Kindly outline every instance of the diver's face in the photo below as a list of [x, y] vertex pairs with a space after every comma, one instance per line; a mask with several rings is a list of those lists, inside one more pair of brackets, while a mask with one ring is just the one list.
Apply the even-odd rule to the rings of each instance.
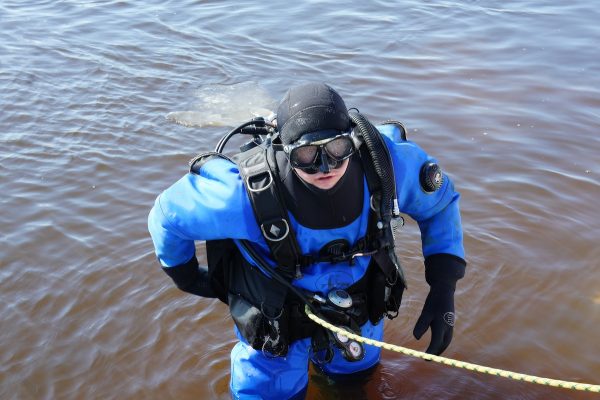
[[305, 182], [318, 188], [322, 190], [328, 190], [334, 187], [339, 181], [345, 173], [348, 167], [349, 159], [345, 159], [339, 167], [334, 169], [330, 169], [329, 172], [319, 172], [312, 174], [306, 172], [301, 169], [297, 168], [293, 168], [296, 174]]

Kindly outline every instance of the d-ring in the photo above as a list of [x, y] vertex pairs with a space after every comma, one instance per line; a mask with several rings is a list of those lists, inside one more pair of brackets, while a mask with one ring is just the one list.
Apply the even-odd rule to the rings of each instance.
[[269, 188], [273, 183], [273, 178], [271, 172], [272, 171], [267, 170], [266, 173], [268, 174], [268, 178], [269, 178], [268, 182], [269, 183], [264, 186], [257, 189], [252, 188], [251, 184], [250, 183], [250, 178], [255, 178], [253, 177], [259, 176], [265, 173], [265, 172], [262, 173], [258, 175], [250, 176], [246, 178], [246, 186], [250, 192], [260, 192], [265, 190]]
[[[289, 233], [289, 226], [286, 220], [282, 218], [279, 220], [284, 222], [285, 227], [285, 231], [284, 233], [280, 238], [278, 234], [280, 230], [275, 224], [268, 222], [270, 223], [263, 223], [260, 227], [264, 237], [269, 240], [273, 242], [281, 241], [282, 240], [286, 238]], [[271, 229], [268, 233], [265, 228], [265, 224], [269, 224], [271, 227]], [[277, 232], [271, 232], [274, 226], [277, 230]], [[272, 235], [277, 235], [277, 237], [273, 238]]]

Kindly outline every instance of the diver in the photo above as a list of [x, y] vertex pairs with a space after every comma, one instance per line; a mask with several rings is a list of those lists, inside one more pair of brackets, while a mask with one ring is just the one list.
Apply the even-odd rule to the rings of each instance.
[[[161, 267], [182, 291], [205, 297], [218, 298], [228, 305], [239, 341], [232, 350], [230, 389], [233, 398], [287, 399], [305, 397], [310, 361], [327, 376], [347, 376], [372, 370], [380, 360], [380, 349], [331, 332], [313, 323], [305, 314], [306, 307], [344, 330], [382, 341], [384, 318], [396, 317], [406, 283], [396, 252], [395, 228], [403, 223], [401, 212], [415, 220], [420, 228], [426, 280], [431, 288], [412, 334], [418, 339], [431, 328], [431, 340], [426, 352], [439, 355], [450, 345], [455, 321], [454, 296], [456, 282], [464, 276], [466, 267], [459, 207], [459, 195], [437, 162], [407, 138], [403, 125], [393, 120], [376, 126], [354, 109], [348, 109], [338, 92], [324, 83], [306, 83], [290, 88], [280, 103], [274, 119], [257, 118], [237, 128], [219, 143], [215, 151], [202, 154], [191, 161], [190, 172], [159, 195], [149, 215], [148, 226]], [[253, 136], [232, 158], [222, 152], [227, 140], [236, 133]], [[207, 266], [200, 266], [195, 255], [195, 241], [206, 241]]]

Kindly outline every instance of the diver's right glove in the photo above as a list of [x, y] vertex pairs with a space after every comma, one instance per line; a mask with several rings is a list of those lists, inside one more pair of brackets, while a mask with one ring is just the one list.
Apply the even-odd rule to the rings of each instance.
[[210, 283], [207, 267], [199, 267], [199, 265], [195, 254], [188, 262], [172, 267], [162, 267], [163, 271], [172, 278], [178, 288], [183, 291], [199, 296], [211, 298], [216, 298], [217, 296]]
[[430, 326], [431, 330], [431, 343], [425, 352], [439, 356], [449, 345], [452, 339], [455, 319], [454, 294], [457, 281], [465, 275], [466, 262], [461, 258], [448, 254], [434, 254], [425, 259], [425, 270], [426, 280], [430, 286], [430, 290], [425, 302], [422, 312], [413, 330], [413, 334], [418, 341]]

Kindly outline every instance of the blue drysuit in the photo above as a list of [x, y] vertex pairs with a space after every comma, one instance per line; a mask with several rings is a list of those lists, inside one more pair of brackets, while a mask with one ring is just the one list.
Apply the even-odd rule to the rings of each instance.
[[[199, 175], [187, 174], [160, 195], [150, 213], [148, 223], [158, 259], [163, 267], [176, 267], [195, 256], [195, 240], [244, 239], [254, 243], [261, 253], [268, 254], [268, 248], [261, 233], [236, 165], [224, 159], [216, 158], [203, 165]], [[399, 129], [393, 125], [377, 126], [390, 150], [394, 167], [400, 211], [416, 220], [421, 232], [423, 257], [444, 253], [464, 258], [461, 222], [458, 203], [459, 196], [448, 176], [444, 175], [442, 187], [432, 193], [424, 192], [419, 181], [419, 173], [425, 162], [436, 162], [414, 143], [401, 140]], [[289, 398], [305, 389], [308, 382], [308, 364], [311, 357], [310, 338], [298, 340], [292, 343], [286, 356], [273, 358], [265, 355], [249, 346], [238, 332], [240, 341], [231, 352], [231, 393], [234, 398], [251, 398], [280, 399]], [[333, 289], [345, 289], [364, 276], [371, 257], [358, 257], [352, 266], [345, 262], [335, 264], [320, 262], [303, 269], [303, 276], [293, 281], [293, 285], [324, 295]], [[335, 229], [311, 229], [299, 224], [296, 218], [290, 212], [290, 220], [302, 254], [316, 254], [326, 244], [336, 239], [344, 239], [352, 244], [365, 235], [368, 223], [370, 193], [364, 180], [363, 211], [359, 217], [345, 226]], [[368, 369], [378, 363], [380, 352], [378, 348], [366, 345], [364, 359], [356, 362], [346, 361], [338, 351], [331, 362], [320, 366], [323, 371], [330, 374], [347, 374]], [[383, 320], [374, 326], [368, 321], [362, 328], [362, 336], [382, 340]]]

